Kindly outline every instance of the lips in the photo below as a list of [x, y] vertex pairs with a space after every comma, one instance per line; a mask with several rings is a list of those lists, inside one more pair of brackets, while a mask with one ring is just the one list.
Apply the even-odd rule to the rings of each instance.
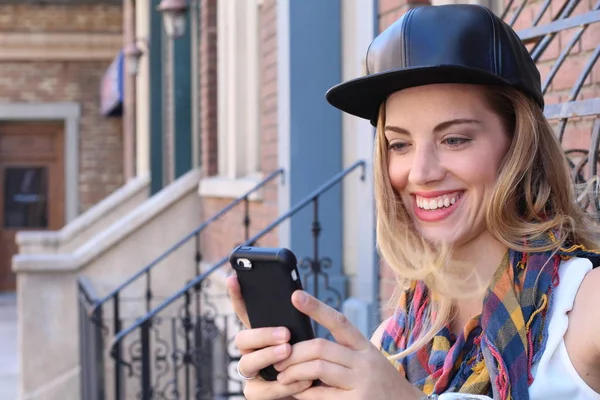
[[427, 197], [420, 195], [415, 195], [416, 203], [418, 208], [425, 210], [434, 210], [443, 208], [447, 208], [456, 203], [462, 194], [463, 193], [460, 191], [450, 193], [434, 197]]
[[464, 193], [464, 191], [447, 191], [445, 192], [438, 192], [416, 193], [414, 195], [413, 208], [415, 217], [424, 222], [438, 222], [450, 216], [457, 208], [460, 204]]

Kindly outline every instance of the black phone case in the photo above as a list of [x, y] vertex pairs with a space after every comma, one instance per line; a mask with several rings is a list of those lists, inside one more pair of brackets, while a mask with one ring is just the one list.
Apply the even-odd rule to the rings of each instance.
[[[230, 263], [236, 271], [252, 329], [253, 328], [284, 326], [290, 330], [291, 335], [290, 344], [315, 338], [310, 318], [296, 309], [291, 302], [291, 296], [294, 291], [303, 288], [297, 268], [297, 260], [293, 252], [285, 248], [266, 248], [247, 246], [239, 246], [230, 254]], [[279, 372], [270, 366], [260, 371], [260, 375], [266, 380], [275, 381]], [[239, 266], [237, 262], [241, 257], [251, 261], [252, 265], [250, 269]], [[294, 270], [296, 279], [292, 277]]]

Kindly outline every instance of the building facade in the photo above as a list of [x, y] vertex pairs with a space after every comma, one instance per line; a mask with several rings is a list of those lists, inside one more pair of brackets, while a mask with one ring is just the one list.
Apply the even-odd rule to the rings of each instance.
[[[360, 297], [371, 318], [364, 329], [380, 317], [377, 311], [394, 290], [395, 281], [389, 269], [378, 260], [375, 249], [374, 224], [372, 192], [370, 169], [373, 131], [368, 122], [339, 113], [325, 102], [324, 95], [329, 87], [341, 81], [363, 75], [365, 51], [373, 37], [411, 8], [426, 4], [437, 5], [460, 2], [455, 0], [396, 0], [304, 2], [265, 0], [245, 2], [240, 6], [214, 0], [193, 2], [190, 25], [198, 44], [191, 47], [192, 71], [198, 75], [192, 88], [192, 143], [193, 158], [201, 166], [203, 177], [199, 185], [203, 217], [208, 218], [270, 173], [282, 167], [285, 171], [284, 183], [268, 186], [260, 198], [251, 203], [251, 232], [257, 232], [335, 174], [360, 159], [367, 162], [367, 180], [349, 178], [325, 197], [321, 211], [323, 231], [319, 245], [338, 267], [342, 281], [348, 283], [345, 297]], [[598, 24], [591, 24], [555, 71], [550, 73], [575, 31], [565, 29], [541, 51], [538, 62], [548, 104], [559, 104], [568, 99], [598, 43]], [[536, 25], [542, 25], [559, 16], [563, 2], [558, 0], [550, 2], [530, 1], [520, 10], [518, 5], [497, 0], [464, 1], [485, 6], [500, 16], [509, 5], [505, 19], [518, 31]], [[209, 228], [203, 238], [203, 253], [207, 260], [216, 261], [243, 239], [243, 209], [239, 208]], [[260, 244], [287, 246], [306, 256], [311, 252], [311, 213], [307, 210], [277, 228], [277, 234], [262, 240]], [[594, 117], [586, 117], [576, 120], [570, 119], [563, 141], [565, 149], [588, 148]], [[598, 63], [593, 64], [573, 100], [596, 98], [599, 93]], [[578, 2], [571, 16], [592, 10], [592, 4], [585, 0]], [[168, 106], [176, 107], [176, 103], [167, 101]], [[173, 150], [170, 157], [179, 157]]]
[[[91, 208], [79, 203], [81, 214], [55, 234], [25, 232], [18, 235], [19, 255], [12, 260], [19, 284], [20, 313], [32, 316], [20, 323], [22, 361], [21, 392], [26, 399], [94, 398], [99, 393], [115, 399], [166, 395], [176, 385], [184, 391], [184, 375], [193, 385], [211, 388], [207, 399], [219, 390], [239, 391], [240, 384], [226, 375], [236, 358], [231, 342], [237, 328], [224, 290], [228, 254], [238, 244], [249, 241], [259, 246], [286, 246], [297, 254], [305, 287], [345, 313], [366, 336], [391, 312], [386, 305], [396, 285], [392, 272], [377, 256], [372, 178], [373, 127], [366, 121], [339, 112], [326, 102], [325, 93], [333, 84], [365, 74], [365, 53], [373, 38], [409, 9], [430, 3], [426, 0], [192, 0], [188, 2], [126, 0], [121, 11], [124, 38], [97, 69], [97, 81], [110, 74], [112, 61], [126, 78], [124, 97], [112, 104], [105, 95], [107, 109], [75, 112], [76, 118], [89, 117], [95, 127], [121, 126], [109, 115], [123, 113], [120, 147], [112, 159], [101, 162], [113, 179], [126, 184], [120, 188], [104, 185], [112, 194]], [[584, 182], [596, 174], [600, 83], [598, 67], [599, 25], [590, 0], [553, 1], [528, 0], [522, 5], [497, 0], [470, 0], [504, 16], [520, 33], [540, 67], [547, 103], [546, 114], [553, 122], [572, 163], [575, 181]], [[161, 8], [167, 3], [181, 8], [177, 34], [174, 38]], [[111, 30], [110, 22], [83, 22], [81, 26]], [[164, 362], [173, 362], [172, 376], [164, 377]], [[89, 146], [80, 142], [81, 169]], [[81, 171], [79, 197], [84, 199], [84, 175]], [[117, 6], [94, 5], [96, 14]], [[139, 373], [127, 374], [124, 365], [133, 365]], [[48, 314], [60, 313], [61, 321], [44, 318]], [[135, 74], [124, 72], [136, 60]], [[73, 87], [70, 80], [55, 91]], [[26, 71], [32, 64], [11, 66]], [[436, 6], [454, 1], [432, 0]]]
[[118, 188], [123, 184], [121, 132], [120, 118], [107, 119], [101, 115], [99, 105], [102, 77], [122, 45], [122, 8], [119, 1], [47, 1], [42, 3], [33, 1], [3, 1], [0, 5], [0, 125], [0, 207], [4, 210], [0, 215], [0, 291], [15, 291], [16, 280], [11, 268], [11, 258], [17, 251], [15, 236], [18, 230], [58, 230]]

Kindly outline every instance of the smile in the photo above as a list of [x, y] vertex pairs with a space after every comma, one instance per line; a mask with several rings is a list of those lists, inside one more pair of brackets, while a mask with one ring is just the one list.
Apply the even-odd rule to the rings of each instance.
[[442, 220], [449, 216], [456, 208], [464, 192], [462, 191], [457, 191], [455, 192], [451, 192], [435, 197], [426, 197], [415, 195], [414, 208], [415, 216], [422, 221], [430, 222], [434, 222]]
[[433, 198], [427, 198], [416, 195], [416, 201], [417, 207], [424, 210], [434, 210], [443, 208], [447, 208], [455, 204], [462, 194], [462, 192], [455, 192]]

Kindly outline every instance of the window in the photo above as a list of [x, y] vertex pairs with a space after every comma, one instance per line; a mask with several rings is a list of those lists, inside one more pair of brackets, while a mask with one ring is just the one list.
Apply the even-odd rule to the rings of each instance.
[[217, 60], [218, 72], [217, 76], [218, 118], [218, 176], [205, 179], [200, 185], [200, 195], [212, 196], [236, 197], [252, 187], [260, 178], [260, 159], [259, 154], [260, 132], [260, 40], [259, 24], [261, 0], [232, 1], [228, 0], [217, 0]]

